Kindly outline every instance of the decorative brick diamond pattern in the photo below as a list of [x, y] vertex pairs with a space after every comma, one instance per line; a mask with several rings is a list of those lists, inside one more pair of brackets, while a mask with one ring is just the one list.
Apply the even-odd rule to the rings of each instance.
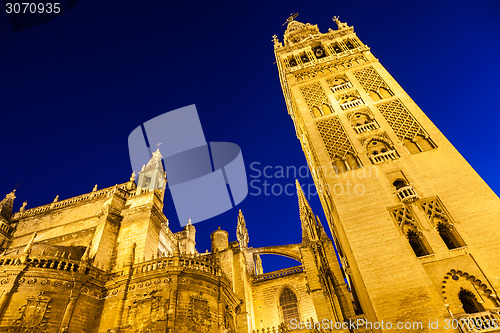
[[418, 229], [416, 221], [413, 215], [409, 209], [405, 206], [399, 208], [397, 208], [390, 211], [391, 214], [393, 218], [397, 223], [400, 228], [403, 229], [404, 224], [408, 224], [414, 226]]
[[333, 117], [316, 122], [316, 124], [326, 148], [329, 155], [332, 160], [338, 158], [344, 159], [349, 154], [354, 156], [356, 153], [343, 128], [338, 117]]
[[404, 140], [405, 138], [411, 140], [415, 140], [418, 136], [427, 137], [427, 135], [423, 129], [410, 113], [399, 99], [391, 101], [387, 103], [381, 104], [377, 106], [378, 108], [400, 140]]
[[307, 103], [310, 108], [316, 107], [320, 109], [323, 104], [326, 104], [330, 106], [330, 102], [323, 89], [320, 84], [317, 82], [312, 84], [303, 86], [300, 88], [303, 95]]
[[442, 206], [437, 199], [431, 199], [424, 201], [420, 202], [420, 206], [424, 212], [425, 214], [429, 219], [431, 222], [433, 217], [438, 217], [442, 219], [447, 222], [451, 222], [449, 217]]
[[389, 86], [387, 85], [373, 67], [369, 67], [362, 69], [353, 73], [361, 85], [367, 92], [371, 90], [378, 91], [380, 87], [390, 90]]

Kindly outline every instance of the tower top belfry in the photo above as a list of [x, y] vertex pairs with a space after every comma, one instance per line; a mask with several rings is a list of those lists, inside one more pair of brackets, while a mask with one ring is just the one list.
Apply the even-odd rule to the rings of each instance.
[[140, 193], [145, 190], [160, 190], [162, 194], [162, 200], [166, 185], [165, 172], [163, 168], [161, 151], [160, 153], [159, 148], [153, 153], [151, 158], [146, 165], [142, 168], [138, 178], [137, 185], [137, 193]]

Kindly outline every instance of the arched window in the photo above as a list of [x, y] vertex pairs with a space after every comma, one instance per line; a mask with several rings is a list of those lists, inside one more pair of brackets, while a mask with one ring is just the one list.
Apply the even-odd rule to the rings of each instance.
[[459, 298], [462, 304], [463, 308], [466, 313], [475, 313], [485, 311], [485, 310], [482, 304], [478, 302], [474, 294], [468, 290], [464, 289], [461, 289], [459, 293]]
[[416, 256], [419, 257], [424, 256], [429, 254], [426, 250], [423, 241], [419, 236], [416, 231], [412, 230], [408, 230], [407, 235], [408, 240]]
[[462, 246], [454, 233], [446, 224], [442, 223], [438, 223], [437, 228], [437, 232], [438, 230], [439, 234], [446, 245], [450, 250], [453, 249], [458, 248]]
[[292, 319], [300, 321], [299, 315], [297, 298], [294, 292], [289, 288], [285, 287], [281, 293], [279, 299], [279, 303], [283, 317], [284, 324], [289, 324]]
[[332, 111], [329, 105], [325, 104], [324, 103], [321, 107], [322, 113], [323, 115], [327, 115], [332, 113]]

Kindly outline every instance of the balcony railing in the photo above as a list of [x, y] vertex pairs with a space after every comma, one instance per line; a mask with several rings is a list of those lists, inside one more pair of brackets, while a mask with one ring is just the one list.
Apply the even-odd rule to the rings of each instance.
[[374, 130], [378, 128], [377, 122], [373, 121], [372, 122], [353, 127], [357, 134], [358, 134], [372, 130]]
[[384, 162], [389, 160], [393, 160], [398, 158], [398, 156], [395, 150], [389, 150], [389, 151], [377, 154], [378, 155], [372, 155], [370, 156], [370, 160], [375, 164], [383, 163]]
[[352, 87], [352, 84], [349, 82], [347, 82], [345, 83], [331, 87], [332, 91], [335, 92], [336, 92], [347, 89]]
[[398, 189], [396, 193], [399, 199], [404, 203], [409, 203], [413, 202], [418, 199], [418, 195], [414, 189], [411, 185], [407, 185]]
[[343, 103], [339, 106], [343, 109], [341, 110], [344, 110], [358, 106], [363, 104], [363, 101], [361, 99], [357, 99], [355, 100]]
[[469, 333], [496, 332], [500, 332], [500, 308], [494, 309], [482, 312], [463, 315], [458, 317], [458, 321], [461, 331], [465, 333]]
[[297, 266], [289, 268], [288, 268], [263, 274], [257, 275], [251, 278], [253, 282], [258, 282], [272, 279], [287, 275], [289, 275], [303, 272], [303, 266]]

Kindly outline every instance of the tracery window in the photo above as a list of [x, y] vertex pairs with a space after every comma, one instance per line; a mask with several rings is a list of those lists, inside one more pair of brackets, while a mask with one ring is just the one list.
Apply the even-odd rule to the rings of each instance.
[[294, 292], [290, 288], [286, 287], [282, 291], [279, 299], [279, 303], [283, 318], [284, 324], [289, 324], [291, 320], [296, 319], [294, 320], [300, 321], [298, 307], [298, 303], [297, 298]]

